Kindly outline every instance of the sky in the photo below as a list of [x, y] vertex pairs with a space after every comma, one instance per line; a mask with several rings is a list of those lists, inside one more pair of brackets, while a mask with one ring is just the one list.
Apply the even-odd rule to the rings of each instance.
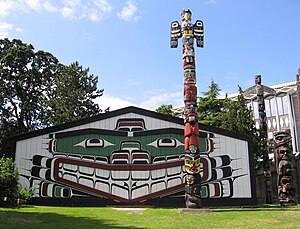
[[189, 8], [192, 12], [192, 23], [199, 19], [204, 22], [204, 48], [195, 48], [198, 96], [209, 89], [212, 79], [218, 84], [222, 94], [229, 93], [236, 93], [240, 85], [244, 90], [256, 84], [254, 78], [256, 74], [262, 74], [262, 85], [271, 85], [295, 80], [300, 64], [300, 0], [294, 0], [110, 0], [0, 0], [0, 38], [19, 39], [28, 44], [33, 44], [35, 51], [42, 50], [52, 53], [61, 63], [68, 65], [77, 61], [85, 68], [89, 68], [89, 73], [98, 77], [98, 89], [104, 89], [104, 95], [96, 100], [102, 110], [108, 107], [113, 110], [129, 106], [135, 106], [150, 110], [154, 110], [164, 104], [170, 104], [174, 107], [183, 106], [183, 77], [181, 40], [177, 49], [170, 49], [170, 26], [172, 21], [181, 21], [181, 10]]

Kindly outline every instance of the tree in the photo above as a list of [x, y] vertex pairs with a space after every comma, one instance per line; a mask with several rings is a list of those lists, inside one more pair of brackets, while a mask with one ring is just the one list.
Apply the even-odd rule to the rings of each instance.
[[253, 111], [247, 107], [246, 101], [243, 95], [243, 92], [241, 88], [239, 88], [239, 94], [237, 98], [237, 101], [233, 101], [226, 98], [225, 102], [224, 103], [224, 110], [222, 113], [222, 124], [220, 127], [228, 130], [238, 132], [244, 134], [251, 135], [254, 133], [256, 133], [255, 122], [253, 118]]
[[59, 63], [58, 59], [48, 52], [42, 51], [35, 51], [32, 45], [23, 43], [21, 40], [13, 39], [12, 41], [3, 38], [0, 42], [0, 128], [1, 134], [0, 138], [0, 155], [3, 155], [7, 137], [18, 133], [22, 133], [87, 117], [97, 114], [101, 111], [98, 106], [94, 101], [103, 94], [103, 90], [97, 90], [98, 78], [89, 74], [89, 69], [85, 69], [76, 62], [68, 66]]
[[18, 196], [18, 185], [19, 175], [14, 162], [11, 158], [6, 158], [2, 157], [0, 160], [0, 205], [3, 204], [5, 198], [7, 198], [7, 202], [12, 203], [13, 203], [14, 199]]
[[176, 114], [173, 110], [172, 111], [173, 107], [172, 105], [161, 105], [160, 107], [155, 110], [155, 111], [159, 113], [164, 114], [171, 116], [178, 116], [178, 114]]
[[222, 123], [223, 108], [224, 104], [224, 100], [220, 99], [218, 99], [219, 93], [221, 90], [218, 85], [218, 84], [213, 81], [215, 80], [212, 80], [208, 90], [207, 92], [203, 92], [204, 97], [199, 97], [198, 106], [198, 112], [199, 122], [205, 124], [213, 126], [220, 127]]
[[97, 88], [98, 78], [88, 74], [90, 69], [85, 69], [76, 62], [68, 66], [62, 66], [59, 71], [54, 77], [52, 82], [53, 86], [47, 94], [47, 98], [44, 102], [45, 106], [45, 110], [42, 119], [42, 123], [47, 126], [60, 124], [66, 122], [72, 121], [77, 119], [89, 117], [100, 113], [101, 111], [97, 103], [96, 105], [93, 100], [103, 95], [103, 90], [98, 90]]
[[222, 122], [220, 126], [222, 128], [247, 135], [251, 137], [254, 147], [254, 152], [255, 166], [256, 168], [260, 167], [259, 160], [261, 156], [260, 147], [260, 141], [253, 117], [253, 113], [252, 109], [247, 107], [246, 101], [243, 95], [243, 90], [239, 86], [239, 94], [236, 101], [231, 100], [226, 97], [224, 103], [223, 114], [221, 118]]
[[18, 40], [9, 41], [8, 39], [0, 40], [0, 87], [1, 93], [0, 100], [1, 104], [0, 111], [1, 119], [2, 123], [15, 121], [21, 133], [36, 129], [40, 126], [39, 116], [43, 102], [44, 95], [49, 87], [54, 75], [57, 71], [58, 61], [52, 54], [41, 51], [34, 53], [34, 49], [32, 45], [25, 44]]

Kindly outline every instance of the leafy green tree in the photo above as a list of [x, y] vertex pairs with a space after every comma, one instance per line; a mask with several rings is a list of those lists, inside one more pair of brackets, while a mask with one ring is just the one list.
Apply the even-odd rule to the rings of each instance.
[[254, 119], [253, 118], [253, 111], [247, 107], [247, 104], [245, 99], [243, 95], [243, 92], [241, 88], [239, 88], [239, 92], [240, 92], [237, 98], [237, 101], [229, 100], [227, 97], [224, 103], [224, 109], [222, 113], [222, 123], [220, 127], [228, 130], [238, 132], [244, 134], [251, 135], [256, 132], [255, 123]]
[[156, 112], [163, 114], [165, 114], [171, 116], [178, 116], [178, 114], [176, 114], [173, 110], [172, 111], [173, 107], [172, 105], [162, 105], [156, 109]]
[[18, 195], [18, 185], [19, 175], [14, 163], [13, 159], [9, 158], [5, 158], [3, 157], [0, 160], [0, 205], [4, 203], [5, 201], [11, 204]]
[[260, 167], [259, 159], [261, 156], [260, 147], [260, 140], [259, 135], [255, 126], [255, 122], [253, 118], [253, 113], [252, 109], [248, 107], [241, 88], [239, 88], [239, 94], [236, 101], [231, 100], [226, 98], [224, 102], [223, 114], [221, 118], [222, 122], [220, 126], [222, 128], [247, 135], [251, 137], [254, 147], [254, 152], [255, 166], [256, 168]]
[[72, 121], [77, 119], [89, 117], [100, 113], [101, 111], [97, 103], [96, 105], [93, 100], [103, 95], [103, 90], [98, 90], [97, 88], [98, 78], [88, 74], [90, 69], [85, 69], [76, 62], [68, 66], [61, 67], [59, 72], [54, 77], [52, 82], [53, 86], [47, 94], [48, 98], [44, 101], [45, 109], [41, 122], [47, 126], [60, 124], [66, 122]]
[[26, 132], [38, 128], [40, 125], [39, 115], [43, 104], [44, 95], [49, 87], [55, 73], [56, 73], [58, 61], [52, 54], [41, 51], [35, 53], [32, 45], [25, 44], [18, 40], [9, 41], [8, 39], [0, 40], [0, 89], [1, 93], [0, 98], [1, 105], [0, 110], [1, 119], [2, 123], [14, 121], [16, 122], [20, 132]]
[[222, 123], [222, 119], [224, 103], [224, 100], [220, 99], [218, 99], [219, 93], [221, 90], [218, 85], [218, 84], [213, 81], [215, 80], [212, 80], [208, 90], [207, 92], [203, 92], [203, 97], [199, 97], [198, 104], [198, 112], [199, 122], [205, 124], [213, 126], [220, 127]]
[[76, 62], [68, 66], [62, 64], [50, 53], [43, 51], [35, 51], [32, 45], [23, 43], [21, 40], [13, 39], [12, 41], [3, 38], [0, 42], [0, 130], [1, 134], [0, 139], [0, 155], [4, 154], [6, 142], [8, 137], [18, 133], [22, 133], [87, 117], [97, 114], [101, 111], [98, 106], [94, 101], [103, 94], [103, 90], [97, 90], [98, 78], [89, 74], [89, 69], [85, 69]]

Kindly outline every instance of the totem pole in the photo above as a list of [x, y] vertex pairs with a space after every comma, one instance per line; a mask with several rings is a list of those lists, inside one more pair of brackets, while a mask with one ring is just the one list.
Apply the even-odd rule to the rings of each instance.
[[271, 175], [270, 162], [268, 152], [268, 148], [267, 144], [268, 138], [267, 132], [266, 115], [265, 110], [264, 95], [264, 89], [262, 85], [261, 84], [261, 75], [256, 75], [255, 77], [256, 89], [257, 99], [259, 118], [259, 123], [260, 145], [260, 149], [262, 153], [263, 157], [263, 164], [265, 183], [265, 201], [268, 205], [272, 203], [272, 194]]
[[295, 195], [295, 189], [293, 183], [293, 164], [294, 156], [290, 146], [291, 138], [289, 131], [279, 131], [273, 133], [276, 146], [275, 153], [275, 161], [277, 173], [278, 196], [281, 206], [288, 206], [296, 204]]
[[202, 48], [204, 43], [204, 38], [203, 23], [201, 20], [197, 20], [194, 25], [191, 22], [191, 12], [189, 8], [188, 10], [183, 10], [181, 15], [182, 21], [182, 25], [180, 25], [178, 21], [173, 21], [171, 24], [171, 48], [178, 48], [178, 38], [182, 38], [183, 52], [184, 88], [184, 101], [185, 107], [184, 109], [185, 119], [184, 142], [185, 158], [184, 162], [186, 174], [185, 185], [185, 204], [187, 208], [198, 208], [202, 207], [201, 194], [200, 158], [200, 151], [199, 132], [197, 112], [197, 96], [196, 77], [195, 64], [194, 41], [195, 37], [197, 46]]
[[296, 82], [297, 88], [298, 102], [298, 109], [300, 109], [300, 69], [298, 69], [298, 74], [296, 76]]

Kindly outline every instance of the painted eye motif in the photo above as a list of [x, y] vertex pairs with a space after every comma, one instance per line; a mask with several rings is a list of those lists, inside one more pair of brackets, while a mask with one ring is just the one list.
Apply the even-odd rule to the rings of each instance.
[[183, 143], [182, 143], [178, 140], [174, 138], [159, 138], [154, 141], [148, 144], [148, 145], [153, 146], [157, 148], [161, 148], [165, 147], [172, 148], [176, 148], [183, 145]]
[[114, 145], [115, 144], [113, 144], [109, 142], [104, 139], [90, 138], [92, 139], [86, 139], [81, 142], [78, 142], [80, 143], [73, 145], [75, 146], [79, 146], [85, 148], [103, 148]]
[[192, 163], [189, 159], [185, 159], [185, 161], [184, 159], [185, 165], [191, 165]]
[[199, 158], [195, 160], [195, 165], [198, 167], [200, 167], [200, 158]]
[[57, 140], [55, 139], [51, 139], [48, 143], [48, 150], [51, 154], [52, 153], [56, 152], [56, 144]]

